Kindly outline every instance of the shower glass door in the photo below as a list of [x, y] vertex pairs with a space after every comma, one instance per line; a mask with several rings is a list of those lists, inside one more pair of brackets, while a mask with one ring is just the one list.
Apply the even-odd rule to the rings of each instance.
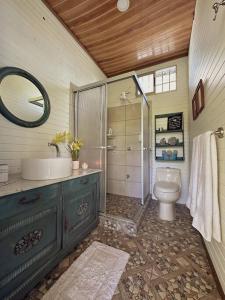
[[84, 161], [88, 163], [89, 168], [100, 169], [102, 170], [100, 182], [100, 211], [103, 212], [105, 211], [106, 187], [106, 85], [104, 84], [99, 86], [93, 87], [83, 90], [77, 91], [75, 99], [75, 136], [80, 138], [83, 141], [84, 145], [80, 153], [80, 161], [83, 162]]

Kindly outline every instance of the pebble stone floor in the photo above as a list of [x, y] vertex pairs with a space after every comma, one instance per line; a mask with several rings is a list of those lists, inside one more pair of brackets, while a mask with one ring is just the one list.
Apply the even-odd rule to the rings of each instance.
[[138, 212], [142, 207], [141, 203], [141, 199], [137, 198], [130, 197], [118, 195], [111, 194], [107, 194], [106, 203], [106, 214], [109, 214], [115, 216], [122, 217], [127, 219], [134, 220]]
[[131, 237], [99, 226], [68, 256], [26, 297], [26, 300], [36, 300], [41, 298], [60, 276], [87, 247], [94, 241], [98, 241], [119, 249], [126, 251], [130, 254], [130, 257], [112, 300], [186, 300], [217, 300], [221, 299], [218, 292], [207, 260], [206, 253], [199, 234], [191, 225], [191, 219], [187, 209], [182, 205], [176, 205], [176, 218], [174, 222], [168, 222], [159, 220], [157, 216], [158, 208], [155, 200], [151, 202], [145, 213], [144, 217], [141, 223], [136, 237]]

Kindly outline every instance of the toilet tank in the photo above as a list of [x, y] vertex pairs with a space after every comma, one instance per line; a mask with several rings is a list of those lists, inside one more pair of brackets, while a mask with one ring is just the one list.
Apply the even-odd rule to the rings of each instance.
[[156, 168], [156, 182], [162, 181], [171, 182], [177, 183], [180, 187], [181, 185], [181, 173], [180, 169], [167, 167]]

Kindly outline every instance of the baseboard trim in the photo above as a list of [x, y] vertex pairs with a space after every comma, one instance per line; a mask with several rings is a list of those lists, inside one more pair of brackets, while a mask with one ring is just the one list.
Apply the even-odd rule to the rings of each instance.
[[202, 241], [202, 243], [204, 248], [206, 252], [207, 258], [212, 272], [217, 288], [219, 293], [222, 299], [225, 300], [225, 294], [222, 287], [218, 277], [212, 261], [207, 248], [205, 244], [204, 238], [201, 235]]

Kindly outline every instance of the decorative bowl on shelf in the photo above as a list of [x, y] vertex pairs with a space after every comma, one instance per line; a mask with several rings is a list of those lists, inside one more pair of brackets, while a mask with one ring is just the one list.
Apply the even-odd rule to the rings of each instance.
[[176, 145], [177, 143], [177, 138], [175, 137], [170, 137], [168, 140], [168, 144], [172, 146]]
[[160, 141], [160, 145], [166, 145], [166, 139], [164, 138], [163, 137]]

